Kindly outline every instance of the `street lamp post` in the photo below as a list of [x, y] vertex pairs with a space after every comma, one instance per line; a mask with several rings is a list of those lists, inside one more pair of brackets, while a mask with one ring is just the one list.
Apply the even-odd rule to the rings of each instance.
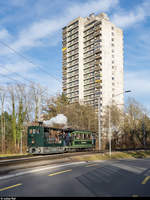
[[109, 155], [111, 158], [111, 138], [112, 134], [111, 129], [111, 119], [110, 110], [110, 106], [109, 109]]
[[101, 149], [101, 128], [100, 119], [101, 121], [100, 116], [100, 96], [98, 99], [98, 131], [99, 145], [99, 152]]
[[20, 154], [22, 154], [22, 128], [21, 130], [21, 136], [20, 140], [21, 138], [20, 143]]
[[[112, 137], [112, 130], [111, 130], [111, 113], [110, 113], [110, 106], [109, 106], [109, 156], [111, 157], [111, 137]], [[115, 97], [120, 95], [124, 93], [128, 93], [131, 92], [131, 90], [127, 90], [114, 96]], [[112, 99], [111, 100], [112, 100]], [[112, 102], [112, 101], [111, 101]]]
[[142, 123], [142, 127], [143, 137], [143, 141], [144, 149], [146, 144], [145, 135], [146, 137], [145, 128], [145, 121], [144, 123], [145, 113], [143, 116]]

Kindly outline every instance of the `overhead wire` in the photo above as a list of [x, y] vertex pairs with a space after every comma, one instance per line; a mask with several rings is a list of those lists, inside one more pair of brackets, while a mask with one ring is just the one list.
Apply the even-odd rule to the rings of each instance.
[[[0, 76], [2, 76], [14, 81], [17, 83], [19, 82], [25, 86], [31, 89], [32, 89], [34, 88], [30, 86], [24, 83], [23, 83], [20, 81], [10, 77], [7, 75], [0, 73]], [[41, 93], [41, 97], [46, 97], [43, 95], [42, 94], [45, 90], [42, 92]]]
[[9, 49], [17, 55], [18, 55], [28, 62], [33, 65], [37, 68], [38, 68], [49, 76], [53, 78], [59, 82], [60, 84], [60, 80], [53, 76], [48, 72], [42, 68], [42, 67], [37, 65], [30, 59], [29, 59], [25, 56], [19, 52], [17, 51], [13, 48], [9, 46], [9, 45], [2, 41], [0, 41], [1, 44]]
[[[9, 49], [14, 53], [17, 55], [18, 55], [31, 64], [35, 66], [48, 75], [56, 80], [60, 83], [60, 80], [59, 80], [50, 74], [45, 70], [39, 66], [38, 66], [32, 61], [27, 58], [22, 54], [17, 51], [13, 48], [9, 46], [9, 45], [2, 41], [0, 41], [1, 44], [5, 46]], [[0, 75], [16, 82], [17, 84], [18, 82], [18, 81], [22, 84], [23, 84], [28, 87], [31, 88], [32, 88], [32, 87], [24, 83], [23, 83], [20, 81], [13, 78], [11, 78], [8, 76], [1, 73], [0, 74]], [[24, 77], [18, 73], [16, 72], [11, 72], [14, 73], [18, 76], [23, 78], [23, 79], [32, 83], [33, 84], [34, 82]], [[3, 65], [3, 69], [4, 67], [8, 72], [9, 70], [5, 67]]]
[[25, 79], [23, 80], [28, 81], [33, 84], [34, 82], [24, 77], [20, 74], [16, 72], [13, 72], [9, 71], [9, 69], [4, 66], [0, 64], [0, 68], [3, 69], [4, 69], [9, 72], [15, 74], [20, 77], [22, 77], [22, 79]]
[[24, 83], [23, 83], [20, 81], [10, 77], [7, 75], [0, 73], [0, 76], [6, 77], [8, 79], [15, 81], [16, 83], [21, 82], [19, 83], [26, 85], [24, 86], [30, 87], [30, 86]]

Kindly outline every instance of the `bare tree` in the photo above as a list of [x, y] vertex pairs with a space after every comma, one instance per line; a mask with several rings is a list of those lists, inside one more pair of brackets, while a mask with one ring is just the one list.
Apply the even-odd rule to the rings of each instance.
[[104, 143], [106, 144], [103, 144], [104, 148], [108, 148], [109, 128], [110, 130], [111, 128], [111, 137], [112, 149], [117, 148], [119, 144], [119, 141], [123, 132], [122, 128], [124, 123], [123, 110], [119, 109], [119, 107], [115, 104], [114, 103], [110, 106], [106, 106], [104, 110], [105, 110], [103, 117], [103, 134], [102, 132]]
[[26, 89], [24, 85], [22, 84], [17, 84], [16, 87], [16, 96], [17, 106], [16, 110], [17, 118], [17, 126], [16, 124], [17, 131], [17, 135], [16, 133], [17, 139], [17, 143], [18, 151], [20, 148], [20, 152], [22, 152], [22, 138], [23, 128], [23, 124], [26, 120], [27, 113], [28, 109], [26, 102], [26, 97], [25, 93], [26, 93], [25, 91]]
[[[144, 146], [144, 139], [145, 137], [145, 142], [147, 141], [147, 137], [149, 134], [149, 127], [148, 125], [149, 119], [147, 110], [139, 103], [134, 99], [133, 98], [129, 98], [127, 104], [126, 109], [125, 124], [124, 131], [127, 136], [128, 134], [128, 142], [131, 146], [135, 148], [138, 147]], [[144, 133], [143, 130], [143, 123], [144, 125], [145, 132]], [[145, 136], [144, 134], [145, 133]]]
[[13, 137], [14, 149], [16, 153], [16, 140], [17, 136], [16, 123], [16, 105], [15, 107], [16, 101], [16, 96], [15, 85], [12, 85], [8, 87], [8, 91], [10, 95], [11, 109], [12, 115], [11, 119], [12, 127], [12, 133]]
[[31, 86], [32, 90], [31, 88], [32, 101], [34, 109], [34, 120], [36, 121], [40, 120], [41, 110], [42, 105], [44, 100], [45, 100], [44, 95], [45, 92], [46, 94], [46, 89], [42, 88], [39, 84], [35, 85], [37, 84], [32, 84]]
[[47, 103], [43, 109], [44, 115], [44, 117], [46, 120], [57, 115], [58, 114], [64, 114], [68, 119], [68, 126], [69, 126], [76, 129], [85, 129], [92, 130], [96, 132], [97, 132], [97, 115], [93, 107], [89, 105], [80, 105], [79, 103], [75, 103], [69, 104], [68, 98], [63, 95], [65, 94], [60, 94], [55, 97], [51, 97], [47, 102]]
[[2, 87], [1, 85], [0, 90], [0, 94], [1, 108], [1, 148], [2, 154], [5, 150], [5, 121], [4, 110], [4, 106], [6, 94], [6, 91], [4, 86]]

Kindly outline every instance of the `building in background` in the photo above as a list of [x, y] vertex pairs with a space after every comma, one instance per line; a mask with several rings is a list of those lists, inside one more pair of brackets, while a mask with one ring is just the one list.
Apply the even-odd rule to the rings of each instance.
[[[91, 14], [87, 17], [83, 18], [79, 17], [72, 21], [66, 26], [62, 29], [62, 72], [63, 74], [62, 79], [63, 91], [69, 99], [71, 103], [75, 102], [79, 102], [82, 104], [89, 104], [93, 105], [97, 109], [98, 107], [98, 98], [100, 98], [101, 113], [103, 112], [103, 108], [108, 105], [110, 105], [110, 102], [114, 102], [121, 105], [124, 103], [123, 92], [123, 33], [121, 29], [117, 27], [109, 20], [108, 16], [104, 12], [97, 15]], [[116, 95], [122, 93], [122, 94], [118, 96]]]

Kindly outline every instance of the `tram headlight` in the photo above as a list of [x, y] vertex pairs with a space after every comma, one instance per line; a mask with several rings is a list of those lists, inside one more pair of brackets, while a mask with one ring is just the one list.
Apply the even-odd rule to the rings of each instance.
[[36, 143], [35, 142], [33, 138], [32, 140], [32, 144]]
[[40, 147], [38, 150], [39, 154], [41, 151]]

